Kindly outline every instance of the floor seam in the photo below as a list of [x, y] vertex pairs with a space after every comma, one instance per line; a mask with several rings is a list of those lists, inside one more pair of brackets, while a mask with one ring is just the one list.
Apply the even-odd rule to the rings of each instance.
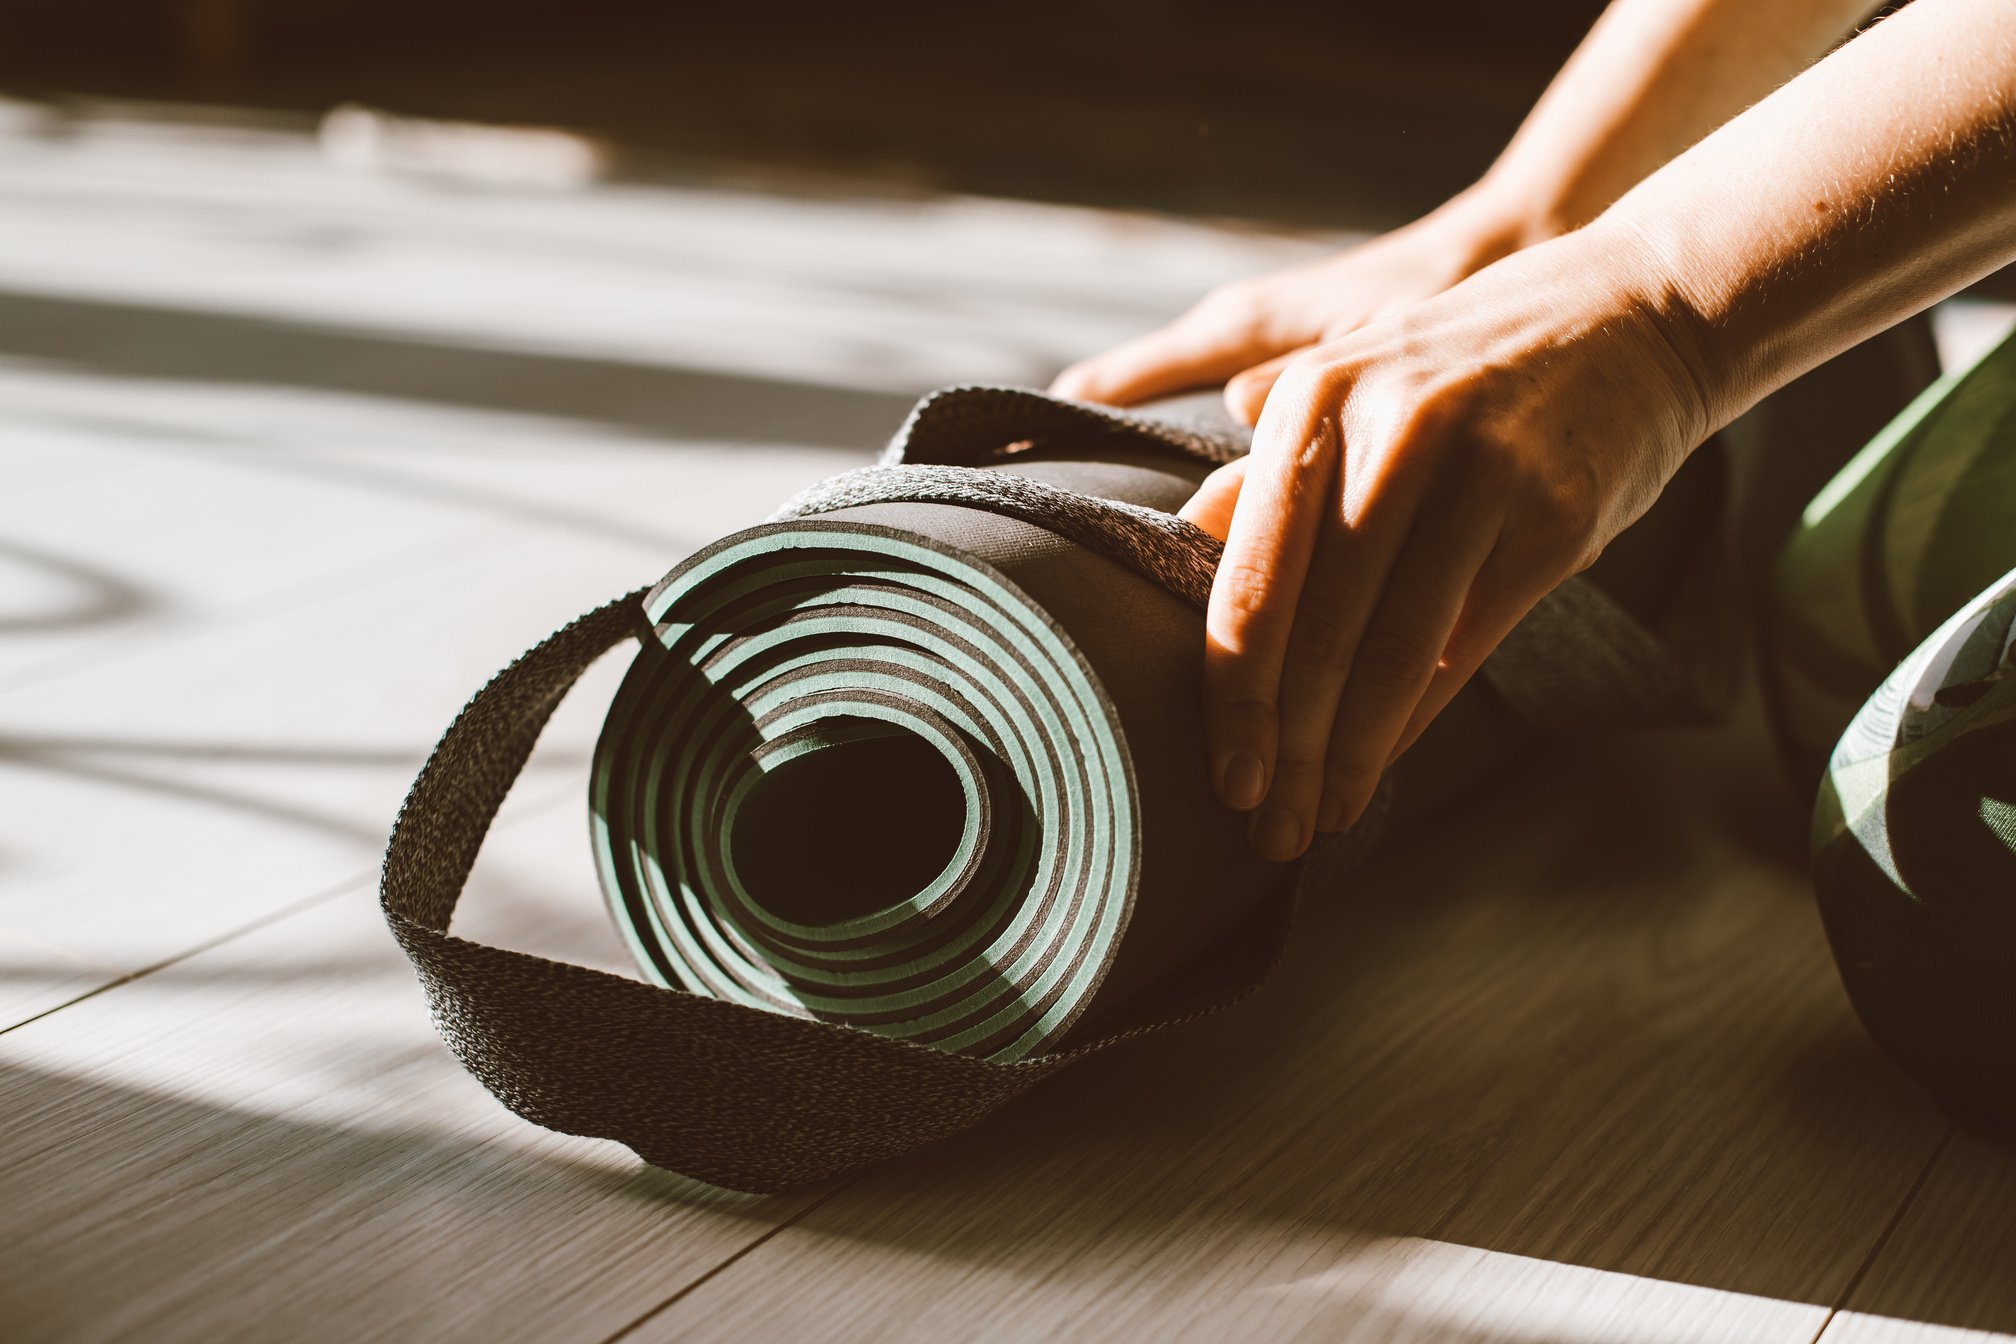
[[617, 1344], [775, 1237], [796, 1224], [849, 1188], [859, 1177], [846, 1179], [832, 1189], [807, 1203], [803, 1208], [757, 1237], [603, 1340], [600, 1344]]
[[[170, 956], [118, 976], [14, 1022], [0, 1026], [0, 1037], [108, 992], [133, 983], [247, 935], [258, 932], [366, 886], [375, 884], [379, 875], [376, 867], [366, 872], [347, 877], [329, 887], [190, 946]], [[577, 795], [578, 785], [555, 789], [552, 795], [524, 805], [504, 825], [514, 825], [519, 819], [541, 814]]]
[[1909, 1187], [1899, 1205], [1861, 1261], [1808, 1344], [1819, 1344], [1837, 1317], [1852, 1301], [1856, 1292], [1894, 1236], [1905, 1216], [1921, 1193], [1937, 1163], [1957, 1131], [1957, 1123], [1949, 1120], [1948, 1124]]

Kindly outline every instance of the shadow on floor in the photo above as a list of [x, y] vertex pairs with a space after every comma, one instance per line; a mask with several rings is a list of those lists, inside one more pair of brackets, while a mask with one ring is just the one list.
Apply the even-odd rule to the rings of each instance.
[[[383, 830], [275, 797], [270, 790], [254, 786], [231, 786], [185, 778], [165, 778], [149, 773], [149, 764], [169, 765], [181, 760], [230, 761], [381, 770], [398, 764], [401, 777], [419, 772], [432, 744], [417, 744], [409, 750], [276, 746], [249, 747], [222, 743], [149, 743], [107, 739], [45, 738], [0, 734], [0, 763], [208, 805], [220, 811], [242, 813], [290, 827], [319, 832], [376, 846], [383, 840]], [[541, 769], [579, 770], [587, 758], [579, 752], [547, 751], [539, 757]]]
[[0, 354], [70, 365], [108, 376], [298, 387], [606, 424], [657, 438], [737, 442], [783, 434], [795, 443], [860, 451], [879, 446], [902, 420], [914, 396], [756, 376], [563, 355], [472, 348], [390, 334], [355, 331], [273, 318], [197, 312], [129, 303], [0, 292]]
[[91, 563], [0, 536], [0, 564], [45, 572], [76, 591], [77, 597], [69, 604], [47, 611], [0, 611], [0, 636], [25, 631], [45, 631], [123, 622], [142, 616], [159, 607], [156, 598], [144, 587]]
[[[758, 1199], [712, 1191], [641, 1164], [616, 1176], [604, 1165], [455, 1134], [371, 1130], [278, 1119], [8, 1064], [0, 1072], [8, 1126], [0, 1154], [0, 1199], [10, 1250], [0, 1281], [0, 1312], [12, 1339], [35, 1340], [119, 1335], [188, 1338], [258, 1320], [257, 1333], [274, 1338], [323, 1338], [334, 1314], [407, 1337], [451, 1338], [470, 1323], [468, 1292], [513, 1303], [513, 1320], [572, 1300], [572, 1338], [604, 1338], [686, 1285], [696, 1270], [677, 1271], [680, 1241], [693, 1235], [693, 1220], [664, 1216], [672, 1204], [730, 1223], [724, 1256], [804, 1204], [805, 1196]], [[152, 1176], [129, 1181], [118, 1174], [144, 1149]], [[662, 1280], [632, 1258], [641, 1251], [666, 1265]], [[478, 1289], [470, 1274], [495, 1276]], [[93, 1197], [78, 1198], [80, 1178]]]
[[[855, 1178], [801, 1223], [818, 1243], [878, 1244], [1029, 1285], [1114, 1278], [1171, 1248], [1317, 1269], [1374, 1238], [1417, 1238], [1795, 1302], [1837, 1304], [1940, 1144], [1948, 1122], [1864, 1044], [1840, 996], [1803, 891], [1716, 830], [1719, 812], [1759, 788], [1755, 759], [1704, 759], [1701, 740], [1660, 734], [1555, 758], [1477, 807], [1460, 831], [1409, 837], [1310, 916], [1280, 978], [1242, 1009], [1067, 1071], [968, 1135]], [[768, 1219], [814, 1195], [744, 1202], [645, 1167], [595, 1165], [442, 1137], [279, 1119], [12, 1067], [0, 1074], [10, 1125], [0, 1152], [0, 1205], [26, 1221], [0, 1292], [6, 1318], [52, 1329], [105, 1316], [80, 1281], [116, 1264], [132, 1287], [204, 1281], [214, 1255], [245, 1256], [308, 1303], [331, 1285], [301, 1261], [390, 1276], [370, 1287], [424, 1313], [436, 1285], [523, 1246], [607, 1245], [613, 1219], [670, 1225], [672, 1208], [723, 1208], [759, 1236]], [[2016, 1300], [1995, 1283], [1953, 1284], [1938, 1293], [1866, 1291], [1855, 1309], [1970, 1328], [2016, 1329]], [[367, 1250], [404, 1208], [432, 1230], [392, 1267]], [[141, 1209], [121, 1168], [137, 1152], [184, 1193]], [[1972, 1210], [1983, 1245], [2016, 1234], [2016, 1208], [1988, 1200]], [[292, 1210], [248, 1243], [246, 1225], [270, 1195]], [[791, 1253], [796, 1228], [762, 1247], [745, 1271]], [[1983, 1157], [2016, 1182], [2016, 1144]], [[76, 1199], [78, 1173], [96, 1173], [97, 1199]]]
[[[1760, 864], [1754, 835], [1722, 839], [1716, 814], [1774, 779], [1756, 756], [1704, 760], [1701, 740], [1658, 735], [1565, 756], [1480, 804], [1474, 815], [1403, 844], [1310, 916], [1278, 980], [1242, 1009], [1063, 1075], [960, 1138], [865, 1175], [805, 1220], [812, 1238], [869, 1241], [1030, 1278], [1121, 1282], [1159, 1253], [1232, 1257], [1247, 1265], [1315, 1268], [1363, 1238], [1414, 1238], [1792, 1302], [1839, 1305], [1937, 1153], [1951, 1122], [1865, 1041], [1842, 996], [1798, 869], [1796, 829]], [[1907, 1298], [1865, 1286], [1855, 1309], [1975, 1328], [2016, 1329], [2016, 1300], [1990, 1260], [1966, 1281]], [[1980, 1240], [2016, 1237], [2016, 1207], [1978, 1207]], [[1991, 1158], [2016, 1182], [2016, 1143]], [[787, 1263], [796, 1230], [765, 1249]]]

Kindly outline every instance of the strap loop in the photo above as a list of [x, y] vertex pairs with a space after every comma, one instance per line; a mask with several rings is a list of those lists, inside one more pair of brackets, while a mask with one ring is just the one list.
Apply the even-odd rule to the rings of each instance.
[[[640, 630], [643, 587], [576, 620], [513, 662], [470, 700], [438, 744], [407, 797], [391, 835], [381, 877], [381, 905], [395, 936], [420, 973], [441, 1035], [464, 1065], [514, 1113], [557, 1131], [619, 1140], [650, 1162], [726, 1188], [766, 1193], [850, 1171], [959, 1131], [1057, 1069], [1120, 1041], [1222, 1009], [1256, 988], [1279, 955], [1296, 898], [1318, 869], [1352, 861], [1376, 824], [1320, 846], [1212, 952], [1211, 976], [1178, 973], [1169, 983], [1193, 987], [1153, 1005], [1088, 1045], [1008, 1062], [951, 1053], [835, 1024], [788, 1016], [459, 939], [447, 930], [488, 827], [559, 701], [597, 657]], [[878, 500], [943, 500], [1019, 516], [1133, 568], [1202, 607], [1220, 549], [1213, 537], [1158, 511], [1091, 498], [978, 466], [1005, 458], [1004, 443], [1036, 435], [1121, 434], [1215, 462], [1245, 450], [1241, 431], [1192, 415], [1199, 428], [1066, 403], [1014, 388], [939, 392], [918, 405], [881, 466], [835, 478], [786, 506], [792, 517]], [[1486, 664], [1485, 675], [1529, 721], [1550, 722], [1570, 710], [1577, 724], [1696, 716], [1710, 707], [1674, 653], [1593, 586], [1571, 579]]]

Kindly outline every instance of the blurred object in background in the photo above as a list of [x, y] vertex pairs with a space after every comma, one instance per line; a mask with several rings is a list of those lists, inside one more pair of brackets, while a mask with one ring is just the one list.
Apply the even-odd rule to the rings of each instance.
[[603, 177], [612, 155], [606, 146], [586, 136], [549, 128], [500, 126], [399, 116], [348, 102], [330, 110], [319, 123], [319, 141], [324, 152], [338, 167], [397, 172], [454, 180], [523, 187], [563, 189], [580, 187]]
[[[954, 190], [1361, 228], [1383, 227], [1431, 206], [1482, 169], [1600, 8], [1600, 0], [1538, 0], [1524, 5], [1283, 2], [1259, 7], [1172, 0], [983, 7], [870, 0], [849, 6], [664, 6], [605, 0], [555, 6], [520, 0], [93, 0], [11, 0], [0, 18], [0, 88], [29, 97], [67, 95], [202, 102], [318, 114], [350, 103], [424, 120], [564, 127], [652, 152], [837, 172]], [[447, 140], [346, 119], [332, 135], [349, 153], [368, 140], [373, 155], [439, 157]], [[449, 156], [494, 167], [499, 153], [464, 136]], [[566, 155], [540, 148], [544, 173]]]

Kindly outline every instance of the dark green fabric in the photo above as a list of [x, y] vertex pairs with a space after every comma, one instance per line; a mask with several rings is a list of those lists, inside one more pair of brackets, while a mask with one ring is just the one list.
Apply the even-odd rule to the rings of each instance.
[[1953, 612], [2016, 562], [2016, 336], [1968, 368], [1945, 377], [1918, 396], [1813, 498], [1772, 572], [1766, 671], [1781, 735], [1797, 775], [1809, 783], [1855, 712], [1889, 672]]
[[1814, 817], [1814, 878], [1820, 906], [1845, 985], [1871, 1034], [1898, 1063], [1942, 1096], [1968, 1106], [2016, 1116], [2016, 642], [2016, 572], [2010, 573], [1957, 611], [1899, 665], [1856, 715], [1832, 755]]
[[2016, 336], [1940, 380], [1913, 400], [1812, 498], [1772, 570], [1764, 625], [1765, 679], [1779, 736], [1795, 778], [1818, 786], [1813, 835], [1813, 876], [1821, 913], [1849, 995], [1872, 1035], [1892, 1058], [1942, 1097], [1962, 1105], [2016, 1115], [2016, 775], [2016, 688], [2008, 677], [2008, 636], [2016, 596], [2006, 572], [2016, 563]]

